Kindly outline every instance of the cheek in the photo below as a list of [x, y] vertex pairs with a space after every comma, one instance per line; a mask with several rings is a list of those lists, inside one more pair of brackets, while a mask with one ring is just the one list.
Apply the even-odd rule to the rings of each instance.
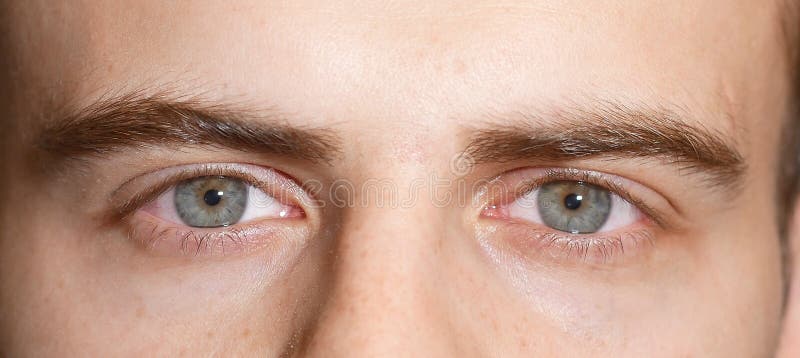
[[[775, 266], [761, 260], [766, 258], [762, 252], [737, 248], [733, 256], [716, 251], [704, 252], [705, 259], [699, 260], [698, 250], [705, 250], [699, 245], [688, 249], [686, 241], [717, 242], [725, 238], [699, 235], [690, 238], [661, 234], [651, 259], [631, 267], [606, 270], [600, 268], [558, 267], [544, 263], [533, 263], [517, 259], [511, 248], [485, 241], [492, 240], [494, 233], [489, 230], [478, 237], [492, 262], [499, 270], [499, 279], [508, 283], [508, 297], [516, 297], [503, 310], [516, 310], [518, 317], [527, 317], [526, 327], [514, 327], [518, 331], [540, 332], [543, 325], [549, 326], [548, 334], [561, 337], [565, 345], [595, 353], [608, 349], [640, 356], [652, 356], [654, 346], [659, 346], [664, 356], [681, 356], [691, 352], [719, 350], [733, 356], [775, 345], [769, 339], [776, 332], [775, 323], [779, 321], [780, 293]], [[755, 270], [741, 270], [752, 266]], [[715, 346], [724, 341], [726, 346]]]
[[[258, 340], [253, 346], [263, 347], [281, 347], [283, 343], [290, 340], [292, 315], [301, 312], [299, 292], [291, 287], [310, 287], [312, 277], [302, 273], [310, 271], [306, 268], [292, 269], [302, 250], [301, 244], [285, 243], [263, 249], [260, 254], [225, 262], [203, 263], [169, 258], [162, 260], [136, 255], [129, 256], [101, 257], [89, 260], [79, 255], [67, 255], [78, 251], [57, 252], [66, 263], [62, 266], [50, 258], [38, 258], [37, 261], [48, 260], [47, 271], [38, 273], [37, 277], [56, 286], [42, 288], [31, 297], [44, 297], [46, 304], [37, 305], [29, 322], [43, 322], [51, 328], [32, 336], [45, 335], [50, 345], [54, 341], [72, 345], [79, 351], [105, 352], [112, 356], [131, 351], [162, 352], [166, 355], [176, 355], [182, 346], [190, 352], [207, 352], [225, 345], [235, 339], [238, 343], [234, 349], [240, 349], [249, 340]], [[36, 323], [36, 329], [41, 330], [42, 324]], [[276, 351], [264, 356], [277, 356]]]

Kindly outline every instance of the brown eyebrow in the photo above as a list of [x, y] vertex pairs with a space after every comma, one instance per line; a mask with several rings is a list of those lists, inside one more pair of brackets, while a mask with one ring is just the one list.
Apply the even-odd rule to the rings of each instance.
[[598, 103], [590, 109], [577, 108], [563, 109], [542, 115], [515, 115], [516, 120], [494, 118], [491, 123], [508, 123], [476, 130], [470, 140], [465, 152], [474, 163], [501, 162], [529, 159], [552, 162], [594, 157], [609, 159], [654, 158], [676, 165], [681, 169], [693, 173], [707, 174], [713, 185], [738, 185], [746, 169], [744, 157], [719, 133], [701, 126], [691, 125], [681, 119], [673, 110], [648, 108], [637, 109], [615, 103]]
[[77, 159], [88, 156], [107, 155], [128, 148], [140, 148], [160, 146], [185, 146], [190, 145], [228, 148], [256, 153], [270, 154], [318, 162], [329, 162], [339, 151], [338, 138], [328, 130], [298, 128], [286, 124], [286, 119], [276, 111], [250, 111], [199, 100], [175, 99], [163, 94], [144, 96], [135, 93], [102, 100], [55, 120], [40, 133], [38, 147], [57, 159]]

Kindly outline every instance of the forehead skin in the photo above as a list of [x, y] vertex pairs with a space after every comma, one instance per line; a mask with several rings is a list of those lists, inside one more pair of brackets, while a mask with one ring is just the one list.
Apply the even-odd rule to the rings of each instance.
[[[45, 114], [51, 107], [82, 107], [105, 95], [143, 89], [147, 92], [169, 91], [277, 108], [298, 115], [298, 124], [334, 128], [345, 135], [343, 163], [336, 174], [402, 180], [440, 170], [458, 144], [453, 138], [460, 127], [472, 125], [482, 114], [608, 99], [681, 108], [687, 120], [724, 134], [744, 156], [748, 166], [743, 188], [727, 227], [702, 244], [708, 246], [722, 242], [723, 253], [702, 258], [710, 269], [708, 284], [698, 288], [697, 298], [715, 298], [690, 304], [696, 311], [676, 309], [682, 320], [652, 323], [671, 333], [685, 331], [693, 337], [647, 335], [674, 356], [688, 355], [692, 347], [705, 347], [723, 356], [745, 352], [766, 356], [775, 343], [781, 304], [778, 243], [773, 194], [777, 161], [778, 128], [788, 96], [778, 6], [761, 0], [591, 1], [438, 1], [237, 1], [172, 2], [154, 1], [23, 1], [3, 3], [8, 52], [9, 111], [13, 132], [6, 144], [14, 154], [31, 145], [34, 132], [49, 119]], [[590, 341], [596, 348], [568, 347], [531, 337], [537, 352], [547, 356], [567, 347], [578, 352], [601, 352], [631, 354], [647, 352], [654, 347], [635, 347], [638, 336], [608, 343], [590, 334], [593, 328], [555, 318], [559, 330], [552, 342]], [[3, 239], [33, 232], [17, 224], [8, 207], [3, 207]], [[602, 318], [596, 327], [618, 320], [620, 330], [638, 326], [635, 312]], [[26, 256], [27, 247], [5, 241], [0, 260]], [[314, 341], [321, 346], [336, 346], [336, 336], [322, 330]], [[35, 301], [58, 317], [54, 322], [69, 321], [51, 303]], [[342, 304], [358, 326], [362, 310]], [[21, 156], [8, 155], [9, 166], [23, 167]], [[713, 323], [731, 317], [730, 326], [718, 331]], [[549, 306], [541, 309], [555, 316], [571, 314]], [[31, 320], [44, 318], [20, 309], [19, 317]], [[19, 337], [39, 326], [21, 324]], [[2, 300], [23, 283], [6, 286]], [[498, 322], [515, 314], [497, 311]], [[23, 189], [25, 179], [6, 179]], [[38, 211], [22, 203], [19, 213]], [[361, 267], [381, 267], [378, 258]], [[411, 336], [417, 330], [409, 328], [398, 336]], [[528, 328], [522, 323], [504, 332]], [[377, 275], [371, 283], [393, 277]], [[42, 289], [30, 283], [27, 293]], [[690, 342], [672, 348], [671, 341]], [[364, 255], [382, 250], [374, 245]], [[707, 318], [707, 322], [691, 322], [696, 317]], [[518, 349], [530, 348], [520, 339]], [[366, 347], [370, 339], [355, 340]], [[477, 345], [492, 345], [491, 338]]]
[[[112, 88], [166, 84], [187, 87], [203, 85], [232, 96], [246, 96], [313, 113], [354, 108], [391, 117], [421, 118], [433, 102], [450, 111], [466, 111], [471, 108], [576, 98], [582, 93], [599, 97], [622, 97], [644, 102], [667, 100], [695, 111], [706, 110], [710, 113], [691, 113], [700, 118], [727, 115], [734, 121], [721, 120], [712, 125], [732, 131], [745, 97], [761, 92], [741, 72], [761, 77], [770, 71], [783, 74], [779, 56], [760, 56], [781, 46], [777, 8], [758, 1], [681, 1], [656, 3], [631, 1], [571, 2], [490, 2], [471, 1], [403, 2], [387, 5], [376, 2], [296, 2], [288, 3], [238, 2], [234, 5], [223, 2], [161, 4], [157, 2], [105, 3], [85, 2], [13, 4], [9, 19], [16, 32], [20, 65], [58, 95], [77, 93], [88, 99]], [[48, 82], [58, 77], [58, 87]], [[362, 94], [371, 93], [367, 102]]]

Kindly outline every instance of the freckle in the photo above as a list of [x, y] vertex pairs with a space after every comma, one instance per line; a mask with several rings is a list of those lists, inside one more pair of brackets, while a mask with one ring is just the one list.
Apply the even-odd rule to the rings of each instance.
[[465, 73], [467, 69], [466, 66], [466, 65], [463, 61], [459, 60], [456, 60], [454, 64], [454, 73], [460, 75]]
[[209, 330], [207, 333], [207, 338], [213, 338], [214, 336], [214, 332], [213, 330]]
[[415, 51], [415, 53], [414, 57], [417, 59], [421, 60], [425, 58], [426, 56], [426, 51], [422, 49], [419, 49]]
[[245, 329], [242, 333], [242, 337], [247, 337], [249, 336], [251, 332], [249, 328], [245, 328]]
[[143, 306], [139, 306], [136, 310], [136, 312], [135, 313], [137, 318], [141, 318], [145, 316], [146, 311], [144, 307]]

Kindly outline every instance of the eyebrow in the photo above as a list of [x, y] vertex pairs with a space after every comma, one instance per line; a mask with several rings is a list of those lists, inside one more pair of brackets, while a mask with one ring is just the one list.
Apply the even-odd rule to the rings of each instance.
[[274, 110], [258, 112], [200, 100], [175, 99], [163, 94], [147, 96], [134, 93], [118, 97], [100, 100], [80, 110], [61, 116], [43, 129], [38, 137], [38, 146], [56, 160], [79, 159], [84, 157], [109, 155], [130, 148], [202, 146], [232, 149], [254, 153], [269, 154], [317, 162], [330, 162], [339, 152], [338, 137], [328, 130], [305, 128], [287, 125], [287, 118]]
[[507, 162], [526, 159], [553, 162], [595, 157], [611, 160], [622, 159], [657, 159], [676, 166], [687, 172], [705, 174], [712, 185], [736, 186], [740, 183], [746, 169], [746, 164], [743, 157], [723, 134], [699, 125], [691, 125], [679, 117], [677, 112], [662, 108], [634, 108], [616, 103], [604, 102], [594, 104], [589, 108], [564, 108], [544, 114], [516, 114], [512, 116], [502, 116], [492, 115], [491, 124], [484, 129], [475, 130], [464, 152], [472, 163]]

